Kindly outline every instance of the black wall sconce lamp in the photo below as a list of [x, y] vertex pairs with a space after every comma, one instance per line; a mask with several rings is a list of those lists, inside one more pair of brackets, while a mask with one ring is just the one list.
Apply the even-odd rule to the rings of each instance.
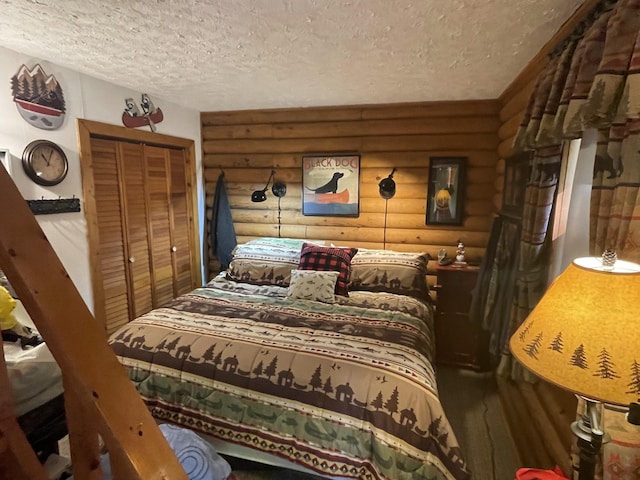
[[384, 227], [383, 242], [383, 248], [386, 249], [386, 236], [387, 218], [387, 214], [388, 200], [394, 196], [396, 192], [396, 184], [394, 180], [393, 181], [393, 176], [397, 169], [393, 168], [390, 174], [379, 182], [379, 193], [382, 198], [385, 199]]
[[379, 192], [382, 198], [386, 200], [390, 199], [395, 195], [396, 191], [396, 184], [393, 178], [393, 174], [398, 170], [394, 167], [389, 176], [383, 179], [379, 183]]
[[[285, 183], [278, 181], [274, 181], [271, 190], [274, 195], [278, 198], [278, 237], [280, 237], [281, 225], [281, 209], [280, 202], [281, 198], [286, 195], [287, 188]], [[254, 191], [251, 196], [251, 202], [258, 203], [266, 201], [266, 192], [275, 174], [275, 170], [272, 170], [269, 178], [264, 188], [265, 189]]]
[[[251, 197], [251, 201], [257, 203], [266, 201], [266, 192], [275, 174], [275, 170], [272, 170], [269, 178], [265, 186], [262, 190], [257, 190], [252, 193]], [[275, 181], [272, 187], [272, 192], [275, 196], [279, 198], [283, 197], [286, 193], [286, 186], [284, 183]]]

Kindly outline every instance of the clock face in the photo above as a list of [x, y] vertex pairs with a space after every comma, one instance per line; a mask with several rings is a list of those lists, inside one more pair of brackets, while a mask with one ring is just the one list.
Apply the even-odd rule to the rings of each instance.
[[56, 144], [52, 142], [44, 140], [37, 140], [28, 144], [23, 153], [23, 167], [28, 176], [35, 182], [41, 185], [49, 186], [58, 184], [65, 178], [68, 168], [68, 162], [64, 151]]

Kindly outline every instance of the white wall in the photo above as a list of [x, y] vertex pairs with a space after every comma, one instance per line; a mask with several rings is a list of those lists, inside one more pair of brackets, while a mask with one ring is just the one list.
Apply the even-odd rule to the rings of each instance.
[[[75, 196], [81, 199], [81, 212], [35, 216], [85, 302], [93, 312], [93, 296], [90, 273], [89, 255], [76, 130], [76, 118], [87, 119], [122, 126], [121, 117], [125, 106], [124, 99], [130, 97], [138, 101], [142, 92], [133, 91], [59, 66], [51, 63], [0, 47], [0, 140], [0, 149], [9, 149], [11, 154], [11, 176], [25, 199], [69, 198]], [[10, 79], [23, 64], [30, 68], [37, 64], [41, 65], [47, 74], [54, 76], [63, 89], [66, 107], [64, 123], [58, 130], [43, 130], [32, 126], [20, 117], [12, 96]], [[31, 181], [23, 171], [21, 163], [22, 150], [35, 139], [47, 139], [55, 142], [63, 148], [69, 160], [69, 171], [63, 182], [53, 187], [42, 187]], [[199, 112], [166, 102], [152, 95], [152, 102], [164, 112], [164, 121], [157, 125], [157, 132], [194, 140], [198, 180], [202, 178], [200, 119]], [[198, 182], [198, 210], [201, 238], [203, 230], [204, 206], [202, 182]]]

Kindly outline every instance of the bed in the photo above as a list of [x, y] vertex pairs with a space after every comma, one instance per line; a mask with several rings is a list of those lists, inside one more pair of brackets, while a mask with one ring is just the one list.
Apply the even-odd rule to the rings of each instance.
[[[20, 416], [44, 404], [50, 400], [61, 395], [63, 391], [61, 371], [46, 344], [42, 343], [34, 347], [23, 349], [19, 342], [3, 342], [4, 355], [10, 382], [12, 386], [13, 396], [17, 415]], [[15, 316], [22, 324], [36, 329], [20, 300], [16, 300]]]
[[[64, 406], [62, 373], [45, 342], [33, 347], [23, 348], [20, 342], [3, 341], [4, 357], [18, 421], [32, 447], [42, 460], [57, 450], [57, 441], [67, 434], [66, 421]], [[5, 287], [14, 298], [16, 305], [12, 313], [21, 324], [36, 330], [34, 323], [9, 283], [5, 275], [0, 270], [0, 286]]]
[[207, 438], [284, 460], [302, 469], [331, 478], [383, 479], [470, 479], [459, 445], [438, 399], [434, 370], [433, 309], [427, 292], [425, 255], [384, 251], [329, 247], [291, 239], [257, 239], [237, 247], [229, 269], [197, 289], [128, 323], [110, 337], [111, 345], [158, 423], [171, 423], [197, 431]]

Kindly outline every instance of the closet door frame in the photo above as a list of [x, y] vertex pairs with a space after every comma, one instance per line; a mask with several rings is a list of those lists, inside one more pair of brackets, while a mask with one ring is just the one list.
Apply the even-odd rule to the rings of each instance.
[[103, 307], [105, 298], [100, 259], [99, 242], [99, 236], [95, 198], [95, 187], [93, 173], [93, 163], [91, 145], [91, 137], [104, 138], [115, 141], [136, 142], [166, 148], [182, 149], [185, 153], [185, 169], [191, 206], [191, 232], [190, 239], [192, 259], [192, 277], [199, 286], [202, 282], [202, 266], [197, 201], [197, 187], [195, 152], [195, 142], [189, 139], [122, 127], [79, 118], [76, 122], [84, 202], [84, 211], [87, 224], [90, 262], [94, 301], [94, 316], [102, 326], [106, 325], [105, 311]]

